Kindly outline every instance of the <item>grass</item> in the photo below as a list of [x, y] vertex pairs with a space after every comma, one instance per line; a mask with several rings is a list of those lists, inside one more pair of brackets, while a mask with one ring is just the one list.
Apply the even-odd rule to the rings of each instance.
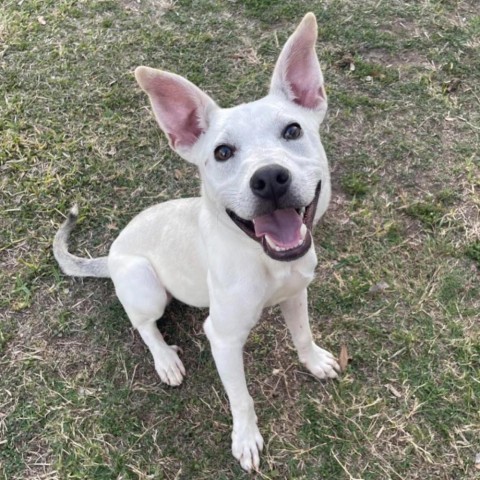
[[60, 273], [51, 253], [51, 238], [72, 202], [81, 205], [80, 225], [72, 239], [72, 248], [81, 255], [105, 255], [112, 239], [133, 215], [154, 202], [197, 194], [200, 185], [194, 170], [169, 151], [132, 76], [135, 66], [142, 64], [164, 68], [189, 77], [226, 106], [263, 96], [280, 46], [306, 11], [314, 10], [320, 25], [318, 50], [327, 84], [331, 112], [320, 132], [331, 163], [334, 192], [330, 210], [315, 234], [320, 267], [309, 294], [314, 333], [334, 353], [345, 343], [353, 360], [339, 382], [318, 383], [300, 367], [277, 309], [268, 310], [246, 346], [246, 371], [266, 446], [258, 479], [480, 479], [474, 456], [480, 452], [480, 248], [480, 166], [478, 152], [480, 141], [480, 18], [475, 0], [296, 2], [131, 1], [6, 0], [0, 8], [1, 115], [0, 172], [0, 479], [215, 479], [248, 478], [229, 454], [231, 415], [201, 327], [206, 313], [174, 303], [159, 326], [170, 342], [181, 346], [188, 375], [180, 389], [170, 389], [158, 383], [150, 357], [119, 305], [109, 281], [68, 279]]

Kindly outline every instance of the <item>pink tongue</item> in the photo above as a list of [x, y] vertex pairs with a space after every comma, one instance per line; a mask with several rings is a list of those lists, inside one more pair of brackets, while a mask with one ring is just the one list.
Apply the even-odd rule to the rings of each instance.
[[284, 248], [293, 248], [302, 240], [301, 233], [302, 220], [299, 214], [293, 209], [275, 210], [273, 213], [261, 216], [254, 219], [255, 234], [258, 238], [266, 234], [277, 245]]

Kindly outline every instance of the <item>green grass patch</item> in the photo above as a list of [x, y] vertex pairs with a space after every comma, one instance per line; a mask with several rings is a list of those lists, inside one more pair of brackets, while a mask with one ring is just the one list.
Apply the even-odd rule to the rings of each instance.
[[357, 196], [361, 197], [368, 193], [371, 184], [369, 178], [365, 175], [361, 173], [357, 172], [352, 172], [351, 174], [347, 174], [342, 177], [341, 184], [345, 192], [352, 196]]
[[442, 206], [436, 203], [426, 202], [418, 202], [414, 204], [407, 207], [406, 212], [411, 217], [420, 221], [424, 225], [429, 228], [437, 227], [441, 225], [442, 221], [445, 211]]
[[475, 241], [468, 245], [465, 249], [465, 255], [479, 265], [480, 265], [480, 241]]

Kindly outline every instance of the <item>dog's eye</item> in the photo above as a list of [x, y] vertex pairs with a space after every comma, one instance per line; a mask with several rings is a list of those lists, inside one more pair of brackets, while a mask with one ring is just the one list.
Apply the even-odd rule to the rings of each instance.
[[290, 124], [284, 129], [283, 134], [283, 138], [287, 140], [294, 140], [300, 138], [302, 134], [302, 130], [300, 125], [297, 123], [294, 123]]
[[222, 144], [217, 147], [214, 151], [214, 156], [217, 161], [225, 161], [232, 157], [234, 154], [235, 148], [228, 145]]

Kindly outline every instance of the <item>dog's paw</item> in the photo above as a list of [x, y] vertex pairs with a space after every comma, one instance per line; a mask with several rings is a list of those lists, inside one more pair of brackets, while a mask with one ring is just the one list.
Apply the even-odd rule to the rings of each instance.
[[154, 354], [152, 351], [154, 358], [155, 368], [162, 381], [168, 385], [172, 386], [176, 386], [180, 385], [186, 372], [183, 364], [178, 355], [179, 347], [174, 345], [172, 346], [167, 346], [158, 350]]
[[332, 378], [336, 378], [341, 371], [340, 367], [335, 358], [331, 353], [313, 344], [312, 349], [305, 355], [300, 358], [301, 362], [307, 367], [309, 371], [319, 379]]
[[232, 434], [232, 452], [234, 457], [239, 461], [242, 468], [248, 472], [249, 472], [253, 469], [258, 470], [260, 462], [260, 453], [263, 448], [263, 439], [256, 424], [253, 424], [239, 432], [234, 430]]

